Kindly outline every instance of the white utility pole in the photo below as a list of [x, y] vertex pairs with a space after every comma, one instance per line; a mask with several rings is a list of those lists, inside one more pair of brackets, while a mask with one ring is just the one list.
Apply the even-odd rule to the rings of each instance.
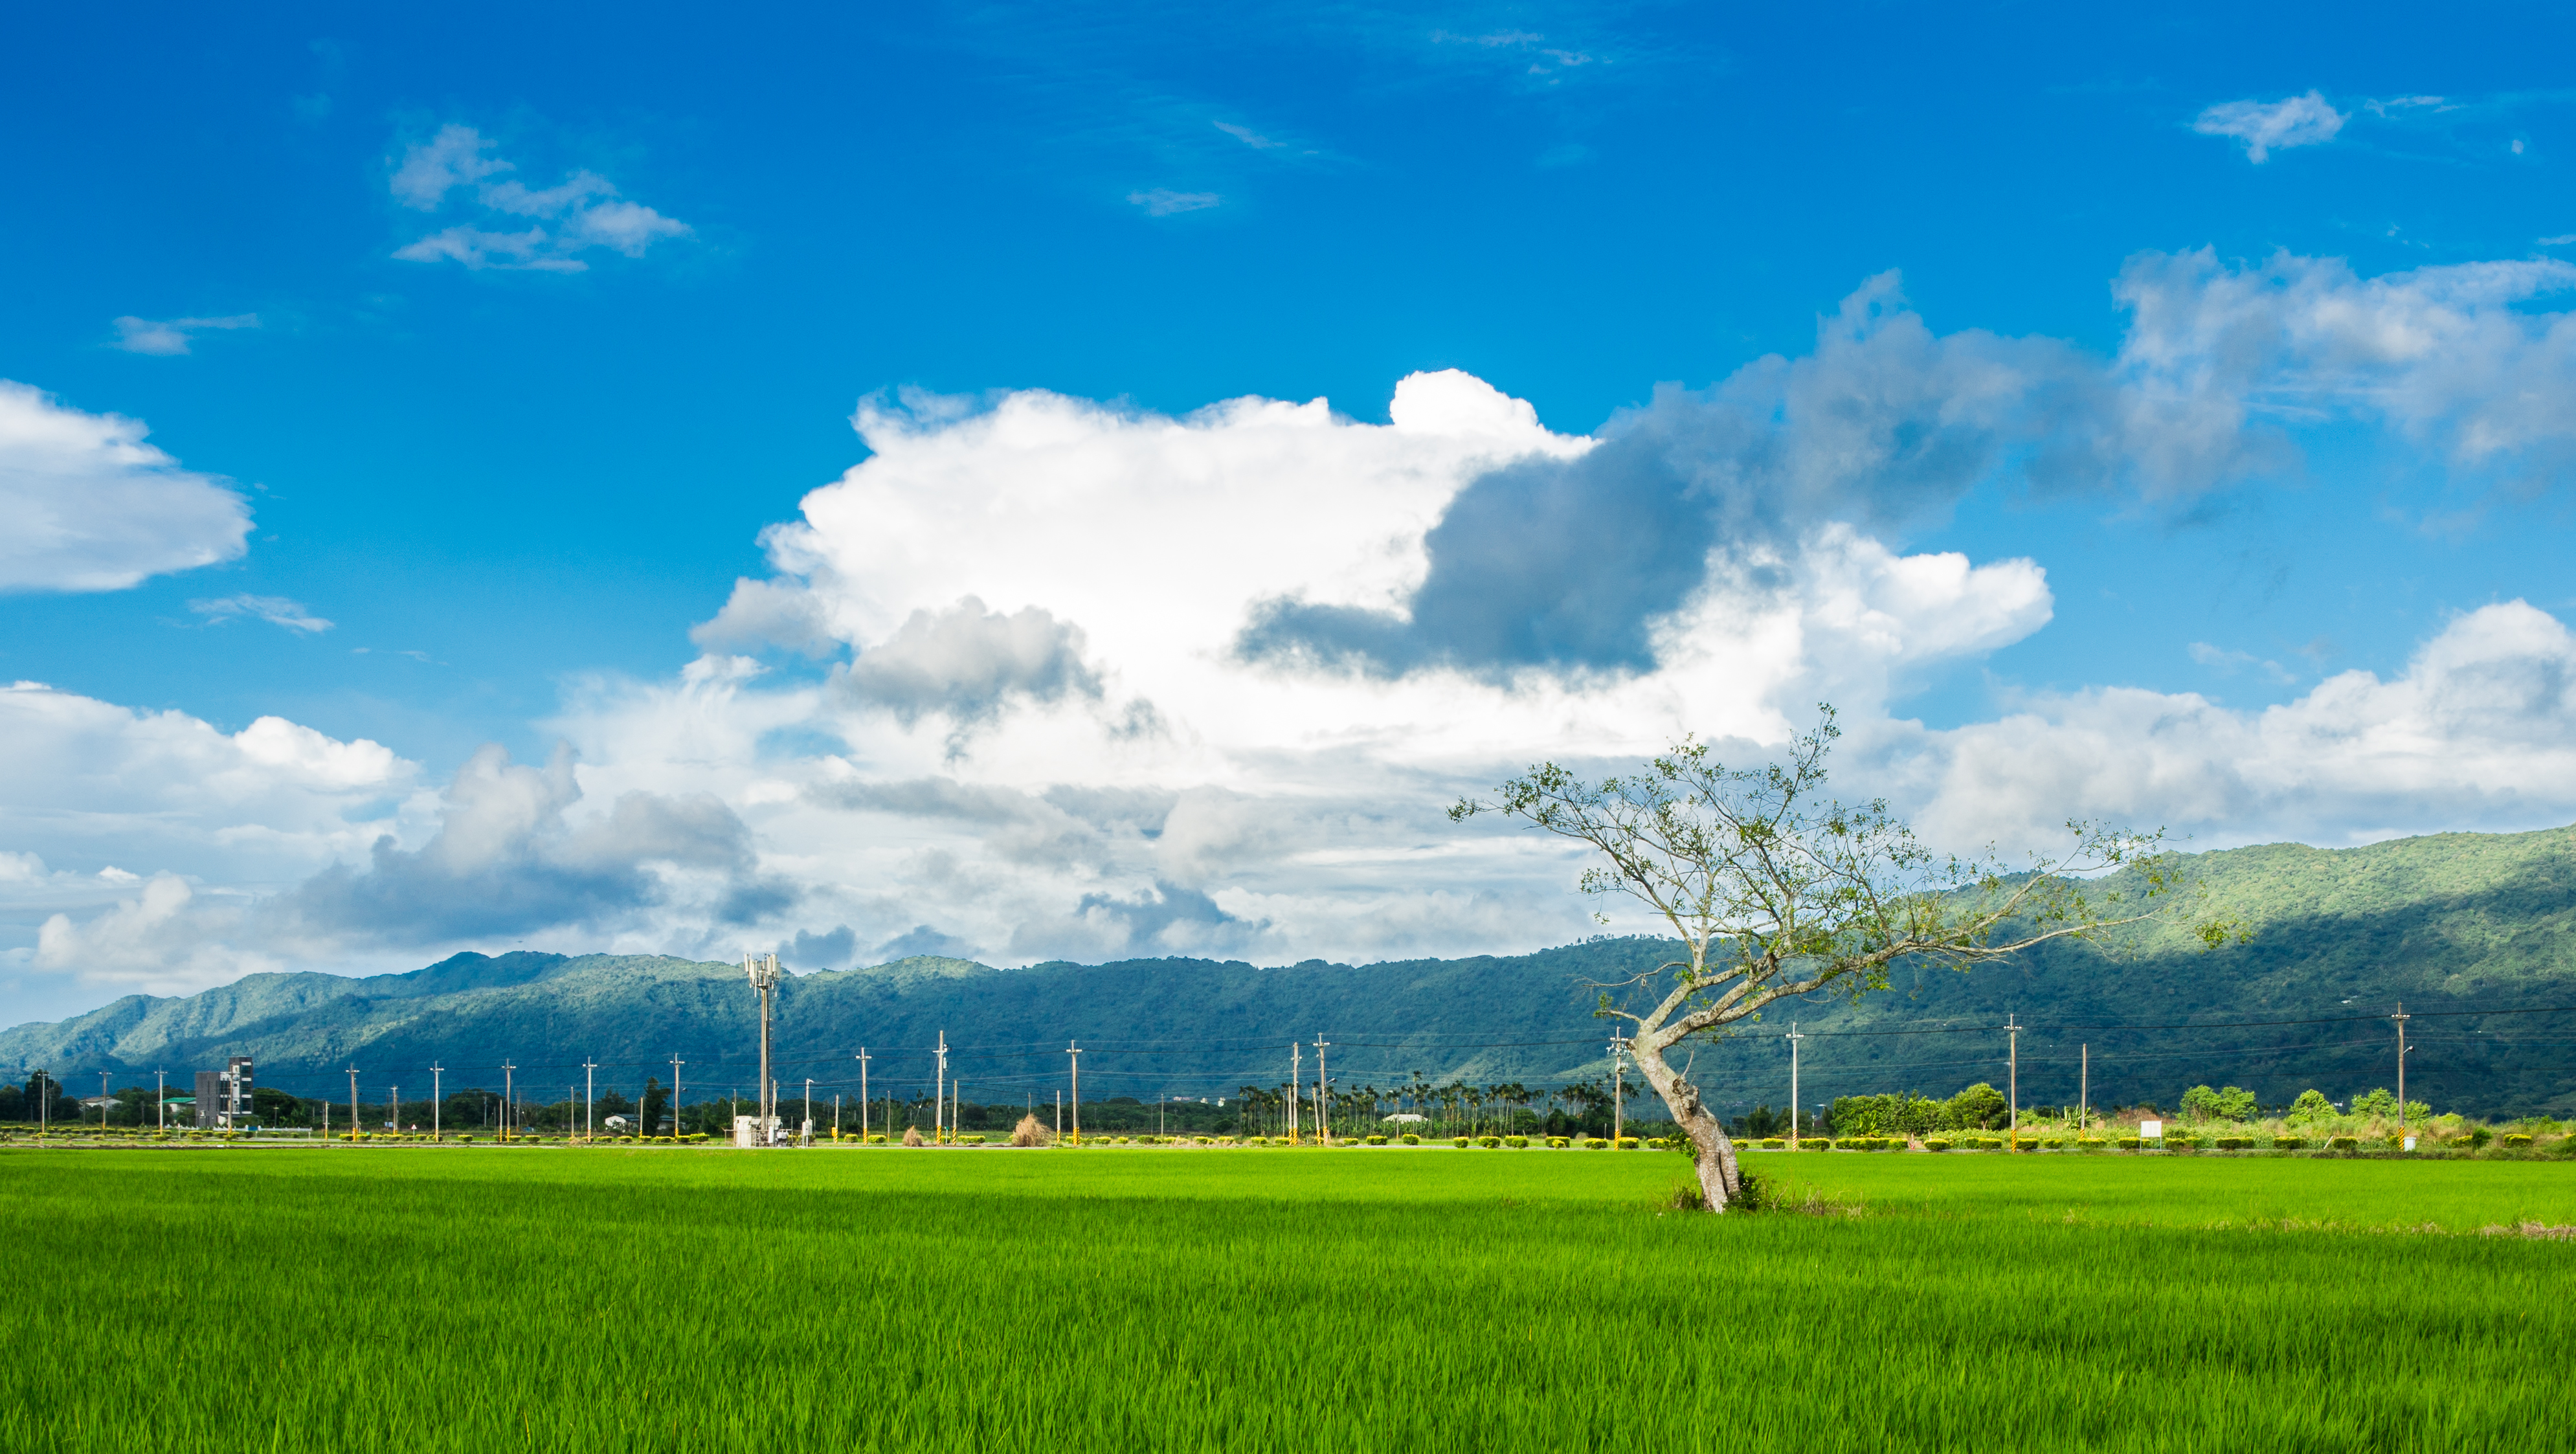
[[779, 971], [775, 953], [757, 956], [746, 950], [743, 965], [749, 981], [760, 996], [760, 1093], [764, 1103], [755, 1111], [759, 1119], [759, 1133], [755, 1144], [767, 1144], [773, 1112], [769, 1100], [772, 1094], [771, 1059], [771, 1009], [773, 992], [778, 980]]
[[1289, 1139], [1292, 1146], [1300, 1143], [1302, 1100], [1301, 1049], [1296, 1043], [1292, 1042], [1292, 1070], [1291, 1093], [1289, 1100]]
[[2089, 1042], [2081, 1046], [2081, 1063], [2079, 1089], [2079, 1133], [2089, 1128]]
[[399, 1117], [399, 1085], [389, 1086], [389, 1120], [393, 1131], [399, 1133], [401, 1129]]
[[862, 1078], [862, 1097], [861, 1101], [862, 1123], [860, 1136], [862, 1147], [866, 1144], [869, 1122], [867, 1061], [870, 1057], [864, 1045], [856, 1058], [860, 1066]]
[[1785, 1038], [1789, 1041], [1792, 1051], [1792, 1095], [1790, 1104], [1791, 1124], [1788, 1145], [1792, 1151], [1800, 1149], [1799, 1142], [1799, 1041], [1804, 1038], [1798, 1031], [1798, 1023], [1793, 1021], [1793, 1029]]
[[1318, 1076], [1315, 1085], [1315, 1099], [1319, 1145], [1330, 1145], [1329, 1119], [1328, 1078], [1325, 1053], [1329, 1043], [1322, 1040], [1319, 1033], [1314, 1043], [1318, 1053]]
[[1080, 1051], [1076, 1042], [1069, 1041], [1068, 1055], [1071, 1062], [1072, 1144], [1078, 1147], [1080, 1143], [1079, 1098], [1079, 1058]]
[[110, 1073], [104, 1070], [100, 1072], [102, 1089], [101, 1100], [101, 1110], [102, 1118], [101, 1127], [103, 1138], [108, 1125], [109, 1103], [109, 1089]]
[[[674, 1055], [670, 1060], [673, 1071], [673, 1083], [671, 1094], [673, 1132], [675, 1143], [679, 1135], [681, 1107], [680, 1098], [680, 1071], [685, 1062]], [[647, 1135], [655, 1128], [647, 1127]]]
[[514, 1064], [506, 1059], [503, 1066], [505, 1073], [505, 1093], [500, 1111], [500, 1139], [505, 1142], [510, 1140], [515, 1108]]
[[1613, 1150], [1617, 1149], [1617, 1144], [1621, 1137], [1624, 1125], [1624, 1038], [1614, 1037], [1608, 1046], [1613, 1060], [1614, 1121]]
[[2402, 1132], [2406, 1127], [2405, 1064], [2407, 1052], [2404, 1025], [2409, 1016], [2404, 1012], [2400, 1001], [2392, 1018], [2396, 1025], [2398, 1050], [2397, 1055], [2397, 1094], [2400, 1128]]
[[594, 1115], [595, 1097], [595, 1076], [596, 1064], [586, 1059], [583, 1067], [585, 1071], [584, 1094], [584, 1137], [586, 1141], [595, 1139]]
[[805, 1081], [805, 1092], [803, 1100], [803, 1113], [802, 1120], [806, 1128], [810, 1128], [812, 1117], [812, 1089], [814, 1082], [814, 1078], [808, 1077]]
[[443, 1132], [441, 1116], [442, 1110], [441, 1102], [443, 1079], [442, 1075], [443, 1067], [434, 1061], [433, 1066], [433, 1142], [443, 1140]]
[[2017, 1015], [2008, 1015], [2008, 1094], [2010, 1101], [2008, 1124], [2008, 1138], [2012, 1149], [2018, 1151], [2017, 1033]]
[[156, 1069], [156, 1131], [166, 1132], [166, 1070]]
[[939, 1041], [936, 1052], [934, 1107], [934, 1144], [944, 1144], [946, 1136], [942, 1123], [945, 1114], [947, 1055], [943, 1029], [939, 1033]]
[[362, 1118], [360, 1114], [357, 1087], [357, 1071], [352, 1063], [347, 1072], [350, 1081], [351, 1105], [351, 1138], [354, 1143], [358, 1134]]
[[1063, 1091], [1060, 1087], [1056, 1093], [1055, 1131], [1060, 1140], [1064, 1132], [1064, 1106]]

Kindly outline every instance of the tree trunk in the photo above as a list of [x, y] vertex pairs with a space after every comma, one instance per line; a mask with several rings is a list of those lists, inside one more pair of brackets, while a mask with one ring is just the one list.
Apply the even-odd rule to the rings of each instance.
[[1734, 1147], [1717, 1118], [1704, 1106], [1698, 1090], [1667, 1064], [1658, 1050], [1639, 1040], [1630, 1045], [1642, 1073], [1665, 1102], [1681, 1132], [1689, 1139], [1706, 1210], [1723, 1213], [1728, 1203], [1740, 1194], [1742, 1181]]

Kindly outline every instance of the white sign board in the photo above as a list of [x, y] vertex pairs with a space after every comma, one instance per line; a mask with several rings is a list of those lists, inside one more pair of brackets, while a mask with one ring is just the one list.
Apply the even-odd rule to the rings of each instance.
[[2163, 1128], [2160, 1120], [2143, 1120], [2140, 1124], [2139, 1134], [2142, 1139], [2161, 1140], [2163, 1133]]

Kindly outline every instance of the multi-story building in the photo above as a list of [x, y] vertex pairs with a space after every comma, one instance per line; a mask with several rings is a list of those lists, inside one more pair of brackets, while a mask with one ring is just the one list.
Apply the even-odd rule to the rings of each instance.
[[197, 1071], [195, 1078], [195, 1124], [202, 1129], [229, 1129], [252, 1116], [253, 1066], [250, 1056], [229, 1057], [224, 1071]]

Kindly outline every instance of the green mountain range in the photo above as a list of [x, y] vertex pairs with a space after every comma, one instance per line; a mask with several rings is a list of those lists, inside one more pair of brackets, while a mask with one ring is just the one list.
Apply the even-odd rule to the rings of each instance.
[[[2395, 1081], [2395, 1006], [2409, 1011], [2408, 1097], [2480, 1115], [2576, 1109], [2576, 828], [2510, 835], [2443, 834], [2338, 851], [2277, 844], [2195, 856], [2212, 901], [2250, 926], [2248, 943], [2203, 952], [2179, 928], [2159, 927], [2107, 946], [2061, 945], [1970, 974], [1910, 970], [1891, 993], [1784, 1005], [1693, 1052], [1693, 1073], [1722, 1107], [1787, 1103], [1790, 1029], [1797, 1027], [1800, 1100], [1909, 1089], [1944, 1096], [1967, 1082], [2010, 1079], [2008, 1020], [2019, 1024], [2019, 1091], [2024, 1104], [2174, 1105], [2192, 1084], [2241, 1085], [2276, 1106], [2314, 1085], [2334, 1100]], [[777, 992], [775, 1070], [787, 1093], [856, 1093], [863, 1047], [872, 1094], [926, 1092], [942, 1034], [969, 1100], [1046, 1102], [1068, 1081], [1068, 1044], [1081, 1043], [1084, 1098], [1221, 1095], [1287, 1080], [1292, 1041], [1309, 1076], [1320, 1037], [1336, 1086], [1460, 1078], [1541, 1086], [1604, 1075], [1613, 1023], [1592, 1015], [1603, 988], [1649, 972], [1674, 946], [1651, 938], [1604, 938], [1527, 955], [1353, 965], [1161, 959], [1003, 969], [939, 957], [791, 976]], [[120, 1086], [254, 1056], [260, 1085], [341, 1098], [354, 1064], [363, 1097], [426, 1094], [435, 1062], [446, 1090], [501, 1086], [505, 1060], [522, 1095], [553, 1100], [594, 1062], [596, 1085], [632, 1093], [677, 1057], [685, 1098], [751, 1091], [757, 1064], [757, 1003], [738, 966], [669, 957], [463, 954], [395, 975], [261, 974], [186, 998], [128, 997], [78, 1018], [0, 1031], [0, 1077], [49, 1069], [77, 1092], [104, 1070]]]

